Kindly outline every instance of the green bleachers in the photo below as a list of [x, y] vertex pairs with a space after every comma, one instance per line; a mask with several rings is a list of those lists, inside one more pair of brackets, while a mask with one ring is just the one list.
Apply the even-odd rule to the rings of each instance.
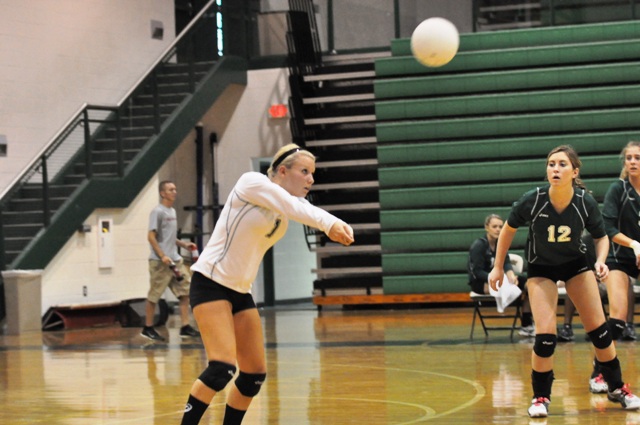
[[383, 167], [404, 164], [420, 164], [440, 162], [456, 162], [462, 157], [477, 160], [493, 160], [532, 157], [530, 158], [543, 159], [551, 149], [562, 144], [579, 145], [581, 150], [595, 154], [603, 154], [618, 155], [621, 147], [630, 140], [640, 140], [640, 131], [622, 131], [620, 132], [600, 132], [581, 134], [548, 135], [529, 137], [521, 137], [477, 140], [468, 140], [416, 141], [379, 145], [377, 151], [379, 164]]
[[[545, 184], [541, 177], [538, 182], [523, 182], [513, 183], [507, 182], [491, 184], [473, 184], [442, 187], [416, 187], [385, 189], [380, 189], [380, 200], [381, 210], [406, 209], [415, 209], [435, 207], [440, 208], [446, 207], [489, 206], [503, 207], [511, 204], [527, 191]], [[614, 170], [612, 170], [612, 177], [605, 179], [586, 179], [587, 188], [592, 191], [597, 199], [601, 199], [614, 178]], [[478, 228], [483, 229], [483, 217], [480, 217]]]
[[637, 82], [640, 71], [640, 63], [610, 63], [605, 64], [539, 68], [497, 71], [486, 73], [481, 72], [456, 75], [436, 75], [392, 78], [376, 81], [374, 87], [375, 99], [408, 98], [426, 96], [438, 96], [465, 93], [480, 93], [503, 92], [507, 90], [524, 90], [570, 86], [576, 87], [587, 86], [599, 86], [610, 84], [632, 83]]
[[384, 284], [385, 293], [392, 294], [408, 294], [425, 293], [428, 289], [428, 293], [461, 293], [470, 291], [467, 282], [467, 273], [449, 274], [435, 274], [429, 273], [428, 287], [424, 287], [426, 283], [424, 275], [402, 276], [389, 276], [385, 277]]
[[[420, 230], [463, 229], [467, 228], [475, 230], [478, 234], [482, 234], [482, 225], [484, 218], [490, 214], [497, 214], [506, 219], [509, 213], [510, 207], [497, 207], [455, 208], [404, 209], [383, 209], [380, 213], [381, 227], [387, 232], [401, 230]], [[385, 237], [384, 233], [381, 237]]]
[[461, 52], [445, 67], [437, 68], [428, 68], [423, 66], [412, 57], [394, 57], [377, 60], [375, 66], [376, 76], [381, 77], [405, 75], [438, 74], [448, 72], [464, 72], [486, 70], [495, 70], [547, 66], [604, 63], [612, 61], [637, 60], [640, 55], [640, 44], [633, 40], [597, 42], [586, 44], [575, 44], [555, 45], [539, 47], [522, 47], [510, 49]]
[[[471, 242], [477, 238], [483, 236], [484, 230], [476, 228], [456, 229], [423, 230], [403, 231], [388, 231], [382, 234], [382, 244], [386, 250], [397, 252], [409, 251], [410, 252], [421, 252], [464, 251], [468, 250]], [[526, 231], [516, 233], [516, 238], [514, 241], [514, 246], [523, 247], [526, 239]], [[463, 269], [467, 266], [463, 264]]]
[[376, 102], [375, 112], [377, 120], [381, 121], [392, 120], [403, 120], [428, 117], [428, 118], [485, 115], [508, 113], [517, 113], [543, 111], [557, 111], [580, 110], [588, 108], [617, 107], [623, 107], [636, 105], [640, 103], [640, 85], [621, 85], [614, 87], [580, 88], [576, 89], [513, 92], [494, 94], [474, 94], [463, 96], [417, 99], [406, 99]]
[[[629, 141], [640, 137], [640, 22], [627, 22], [467, 34], [461, 36], [460, 52], [452, 62], [440, 68], [426, 68], [410, 57], [409, 39], [393, 40], [392, 57], [377, 60], [375, 81], [383, 284], [384, 294], [468, 292], [466, 268], [468, 249], [474, 239], [484, 234], [483, 219], [492, 212], [507, 218], [512, 203], [527, 191], [545, 184], [545, 158], [550, 149], [561, 144], [570, 144], [577, 148], [583, 162], [581, 176], [596, 199], [601, 202], [605, 192], [620, 173], [620, 150]], [[513, 242], [514, 252], [522, 255], [527, 231], [521, 228]]]
[[[531, 29], [498, 31], [468, 34], [461, 34], [459, 52], [467, 51], [499, 49], [538, 46], [552, 46], [561, 43], [566, 44], [636, 39], [640, 38], [640, 28], [635, 21], [607, 23], [592, 25], [555, 27], [540, 29]], [[411, 56], [410, 38], [391, 40], [391, 51], [393, 56]]]
[[536, 114], [527, 114], [501, 115], [482, 117], [438, 119], [426, 119], [403, 122], [383, 122], [376, 125], [377, 138], [379, 143], [415, 140], [424, 140], [484, 138], [493, 138], [497, 136], [511, 137], [516, 135], [527, 136], [534, 134], [544, 134], [553, 135], [592, 131], [597, 132], [605, 130], [637, 130], [640, 108], [605, 109], [590, 111], [566, 112], [547, 112]]
[[[412, 186], [430, 186], [456, 183], [481, 182], [494, 182], [498, 180], [504, 182], [521, 181], [541, 183], [544, 176], [545, 159], [540, 157], [532, 159], [492, 161], [469, 163], [462, 163], [404, 166], [380, 168], [378, 175], [380, 186], [385, 188], [400, 187], [410, 184]], [[612, 170], [620, 164], [620, 160], [616, 156], [608, 155], [598, 155], [581, 158], [583, 165], [582, 171], [591, 177], [604, 175], [609, 176]]]

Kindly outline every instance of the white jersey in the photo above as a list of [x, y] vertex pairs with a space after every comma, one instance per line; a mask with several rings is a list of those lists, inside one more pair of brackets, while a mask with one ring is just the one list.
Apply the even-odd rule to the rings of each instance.
[[325, 211], [309, 203], [306, 199], [293, 196], [280, 186], [270, 181], [267, 176], [257, 172], [248, 172], [242, 175], [229, 195], [209, 241], [195, 264], [191, 267], [192, 271], [196, 271], [220, 284], [240, 293], [249, 293], [264, 255], [274, 244], [284, 236], [290, 219], [321, 230], [326, 233], [339, 219]]

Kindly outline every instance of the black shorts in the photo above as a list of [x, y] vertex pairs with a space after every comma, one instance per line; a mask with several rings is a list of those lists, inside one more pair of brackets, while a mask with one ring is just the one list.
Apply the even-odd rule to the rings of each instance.
[[478, 294], [484, 294], [484, 286], [486, 282], [480, 281], [472, 281], [468, 283], [471, 287], [471, 291], [472, 291]]
[[220, 300], [227, 300], [232, 306], [232, 315], [247, 309], [257, 308], [252, 296], [250, 293], [245, 294], [232, 290], [204, 276], [198, 272], [195, 271], [191, 279], [190, 294], [190, 304], [192, 309], [198, 305], [203, 303]]
[[617, 270], [621, 271], [625, 273], [630, 277], [634, 279], [638, 278], [640, 274], [640, 271], [636, 265], [637, 264], [631, 263], [607, 262], [606, 264], [610, 270]]
[[545, 265], [528, 263], [528, 278], [542, 277], [552, 280], [554, 283], [560, 280], [566, 282], [572, 278], [584, 272], [592, 270], [592, 266], [588, 264], [586, 256], [581, 256], [581, 257], [566, 263], [558, 265]]

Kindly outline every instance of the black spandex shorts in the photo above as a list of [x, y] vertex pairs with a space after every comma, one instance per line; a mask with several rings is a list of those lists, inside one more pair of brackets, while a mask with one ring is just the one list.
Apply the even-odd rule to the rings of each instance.
[[606, 264], [610, 270], [617, 270], [621, 271], [625, 273], [630, 277], [634, 279], [638, 278], [640, 274], [640, 271], [636, 265], [637, 264], [631, 263], [606, 262]]
[[529, 263], [527, 272], [528, 278], [541, 277], [551, 279], [554, 283], [560, 280], [566, 282], [572, 278], [584, 272], [592, 270], [592, 266], [589, 265], [586, 256], [581, 256], [581, 257], [566, 263], [559, 265], [542, 265]]
[[251, 293], [243, 294], [228, 288], [204, 276], [198, 272], [195, 271], [191, 279], [190, 292], [190, 302], [192, 310], [198, 305], [203, 303], [220, 300], [227, 300], [232, 306], [232, 315], [247, 309], [257, 308]]

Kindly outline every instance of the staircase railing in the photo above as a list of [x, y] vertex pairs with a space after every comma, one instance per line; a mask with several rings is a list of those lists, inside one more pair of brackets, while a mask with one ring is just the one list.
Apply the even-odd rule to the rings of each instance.
[[4, 226], [3, 214], [14, 196], [27, 184], [42, 188], [42, 226], [46, 228], [50, 225], [52, 216], [50, 190], [52, 185], [58, 183], [61, 175], [79, 156], [84, 155], [84, 178], [89, 181], [94, 177], [92, 156], [93, 145], [97, 137], [109, 131], [114, 132], [117, 149], [116, 158], [117, 170], [113, 177], [122, 177], [125, 172], [125, 161], [123, 153], [123, 132], [135, 128], [126, 112], [134, 97], [144, 90], [153, 98], [151, 114], [153, 131], [145, 136], [150, 137], [160, 132], [164, 114], [160, 107], [160, 94], [158, 74], [166, 64], [177, 63], [185, 65], [189, 76], [188, 80], [189, 94], [196, 90], [196, 57], [200, 60], [218, 60], [218, 51], [202, 52], [196, 50], [197, 41], [205, 28], [207, 37], [211, 36], [210, 27], [214, 24], [219, 7], [214, 0], [210, 0], [133, 86], [115, 105], [101, 105], [83, 104], [15, 179], [7, 187], [0, 195], [0, 270], [6, 270]]

